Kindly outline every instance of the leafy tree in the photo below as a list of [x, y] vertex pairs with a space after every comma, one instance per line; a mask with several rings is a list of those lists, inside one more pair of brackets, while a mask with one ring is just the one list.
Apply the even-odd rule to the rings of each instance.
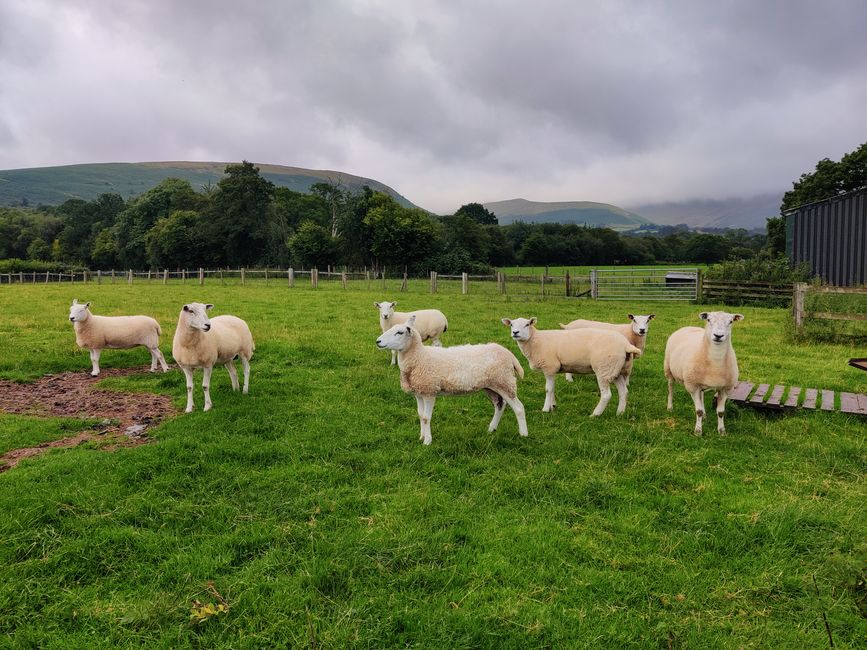
[[464, 216], [469, 218], [482, 225], [498, 225], [498, 220], [496, 215], [488, 210], [481, 204], [473, 202], [463, 205], [456, 211], [454, 216]]
[[288, 247], [291, 252], [293, 262], [308, 267], [324, 267], [334, 262], [337, 253], [339, 249], [339, 241], [331, 235], [328, 228], [309, 220], [302, 223], [296, 232], [288, 241]]
[[118, 250], [116, 240], [116, 233], [114, 227], [105, 228], [98, 232], [94, 240], [90, 255], [93, 265], [100, 269], [107, 268], [115, 268], [118, 264]]
[[799, 179], [793, 183], [793, 189], [784, 194], [780, 209], [784, 212], [804, 204], [822, 200], [856, 189], [867, 186], [867, 143], [864, 143], [854, 151], [844, 155], [838, 163], [825, 157], [817, 163], [814, 172], [802, 174]]
[[27, 258], [33, 260], [48, 261], [51, 257], [51, 247], [45, 240], [37, 238], [32, 240], [27, 249]]
[[364, 222], [370, 229], [371, 240], [370, 251], [377, 263], [385, 265], [414, 265], [422, 261], [438, 249], [440, 241], [440, 228], [422, 209], [401, 207], [391, 196], [376, 191], [371, 200], [371, 207], [364, 218]]
[[488, 260], [491, 247], [491, 240], [487, 229], [468, 215], [455, 213], [455, 216], [442, 217], [444, 245], [448, 249], [461, 249], [466, 251], [471, 260], [484, 261]]
[[159, 219], [147, 233], [145, 239], [148, 262], [156, 267], [193, 267], [210, 265], [205, 237], [204, 218], [198, 212], [191, 210], [180, 210]]
[[786, 251], [786, 227], [785, 218], [781, 216], [779, 217], [769, 217], [766, 221], [767, 239], [766, 246], [767, 250], [776, 255], [783, 255]]
[[89, 202], [79, 199], [71, 199], [58, 206], [57, 211], [63, 219], [64, 225], [58, 237], [62, 261], [81, 263], [87, 265], [92, 263], [90, 256], [96, 235], [101, 231], [114, 225], [119, 213], [126, 207], [120, 194], [106, 193]]
[[339, 179], [335, 181], [313, 183], [310, 188], [311, 193], [320, 198], [327, 204], [330, 216], [330, 221], [331, 237], [337, 237], [339, 233], [340, 218], [345, 207], [348, 192], [343, 189]]

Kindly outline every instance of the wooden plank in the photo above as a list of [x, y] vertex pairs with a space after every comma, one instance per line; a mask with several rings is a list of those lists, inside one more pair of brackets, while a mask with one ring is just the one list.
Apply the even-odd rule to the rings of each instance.
[[867, 321], [867, 314], [850, 314], [842, 313], [820, 312], [809, 312], [805, 315], [810, 318], [826, 320], [862, 321]]
[[851, 366], [861, 370], [867, 371], [867, 358], [853, 358], [848, 360], [848, 364]]
[[827, 411], [834, 410], [834, 392], [829, 390], [823, 389], [822, 392], [822, 398], [821, 409]]
[[729, 396], [729, 399], [738, 402], [744, 402], [752, 390], [754, 385], [748, 382], [738, 382]]
[[782, 398], [785, 387], [784, 385], [776, 385], [773, 390], [766, 404], [770, 406], [780, 407], [781, 398]]
[[786, 407], [797, 407], [798, 403], [798, 399], [800, 395], [801, 391], [801, 387], [791, 387], [788, 397], [784, 405]]
[[[841, 412], [850, 414], [867, 415], [867, 395], [861, 395], [844, 392], [840, 393]], [[859, 398], [863, 398], [863, 404], [861, 404]]]
[[867, 294], [867, 288], [845, 287], [829, 287], [810, 287], [810, 291], [818, 293], [852, 294]]
[[750, 400], [750, 404], [751, 403], [761, 404], [767, 392], [770, 387], [769, 384], [760, 384], [756, 392]]
[[803, 408], [814, 409], [816, 408], [816, 404], [818, 392], [817, 389], [811, 388], [807, 388], [805, 393], [805, 397], [802, 405]]

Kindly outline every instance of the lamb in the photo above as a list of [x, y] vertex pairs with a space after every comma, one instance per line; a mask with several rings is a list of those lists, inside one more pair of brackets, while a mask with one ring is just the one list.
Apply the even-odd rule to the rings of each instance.
[[512, 337], [530, 363], [531, 368], [543, 372], [546, 378], [546, 397], [542, 412], [549, 412], [556, 406], [555, 391], [555, 378], [557, 373], [568, 372], [579, 374], [595, 374], [601, 394], [600, 400], [591, 415], [598, 416], [603, 413], [611, 397], [610, 383], [614, 383], [618, 390], [619, 400], [617, 411], [618, 416], [625, 411], [628, 388], [622, 373], [625, 365], [634, 356], [640, 355], [640, 350], [619, 333], [611, 330], [601, 329], [549, 330], [537, 330], [535, 326], [537, 319], [533, 318], [502, 319], [503, 323], [510, 327]]
[[151, 372], [156, 372], [158, 362], [165, 373], [168, 369], [163, 355], [159, 348], [160, 326], [156, 320], [148, 316], [141, 315], [131, 316], [94, 316], [89, 309], [92, 302], [80, 303], [75, 298], [70, 306], [69, 320], [73, 323], [77, 346], [89, 350], [92, 364], [91, 376], [95, 377], [100, 374], [99, 361], [102, 349], [130, 349], [140, 345], [146, 347], [151, 353]]
[[255, 348], [250, 330], [246, 322], [232, 315], [223, 315], [208, 319], [207, 311], [213, 309], [213, 304], [189, 303], [181, 310], [173, 341], [172, 355], [185, 374], [187, 390], [186, 413], [193, 411], [193, 370], [200, 367], [203, 371], [204, 411], [210, 410], [212, 406], [209, 390], [211, 373], [215, 364], [222, 364], [229, 373], [233, 391], [238, 391], [239, 383], [233, 359], [240, 357], [244, 373], [243, 395], [248, 393], [250, 368], [249, 363]]
[[432, 442], [430, 422], [437, 395], [460, 395], [484, 391], [496, 409], [487, 431], [492, 432], [497, 428], [507, 403], [516, 415], [520, 436], [528, 436], [524, 407], [517, 395], [516, 375], [523, 378], [524, 370], [514, 354], [496, 343], [457, 346], [448, 348], [423, 346], [416, 315], [411, 315], [405, 323], [392, 326], [376, 340], [379, 349], [389, 349], [397, 353], [401, 387], [405, 392], [415, 394], [420, 422], [420, 438], [426, 446]]
[[[649, 327], [649, 321], [655, 318], [655, 314], [645, 315], [626, 314], [631, 323], [621, 324], [614, 324], [597, 321], [580, 319], [574, 320], [567, 324], [560, 324], [561, 329], [575, 329], [586, 328], [611, 329], [620, 332], [631, 344], [640, 349], [643, 355], [646, 344], [646, 337]], [[633, 362], [631, 358], [624, 368], [624, 375], [628, 386], [633, 368]], [[565, 373], [565, 380], [572, 382], [573, 378], [571, 373]]]
[[673, 411], [673, 390], [674, 382], [682, 383], [693, 399], [696, 412], [695, 436], [702, 436], [702, 422], [704, 415], [704, 390], [715, 390], [715, 406], [717, 414], [719, 436], [725, 435], [724, 416], [726, 399], [738, 380], [738, 367], [735, 352], [731, 343], [731, 330], [733, 323], [743, 319], [743, 315], [724, 312], [703, 312], [698, 315], [706, 322], [705, 327], [683, 327], [674, 332], [668, 339], [665, 350], [664, 372], [668, 382], [668, 411]]
[[[431, 338], [433, 346], [441, 346], [440, 337], [448, 328], [448, 323], [446, 317], [441, 311], [434, 309], [425, 309], [412, 312], [399, 312], [393, 311], [398, 302], [389, 302], [385, 301], [373, 303], [380, 313], [380, 327], [383, 334], [394, 325], [404, 323], [414, 314], [417, 318], [415, 327], [423, 342]], [[397, 357], [396, 351], [392, 350], [391, 365], [395, 365]]]

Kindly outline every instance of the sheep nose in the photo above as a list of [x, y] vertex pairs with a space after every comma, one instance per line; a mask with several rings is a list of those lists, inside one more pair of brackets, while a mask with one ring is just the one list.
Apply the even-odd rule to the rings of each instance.
[[721, 334], [714, 334], [713, 336], [715, 341], [719, 342], [720, 341], [723, 339], [723, 335]]
[[74, 317], [69, 317], [69, 320], [73, 322], [74, 322], [75, 318], [74, 320]]
[[204, 326], [204, 330], [207, 331], [209, 331], [211, 327], [211, 325], [209, 324], [205, 324]]
[[646, 333], [646, 329], [640, 329], [639, 332], [639, 334], [644, 335]]

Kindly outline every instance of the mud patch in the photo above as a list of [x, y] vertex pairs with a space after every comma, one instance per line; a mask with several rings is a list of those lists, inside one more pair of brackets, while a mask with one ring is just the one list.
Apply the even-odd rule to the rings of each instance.
[[125, 393], [100, 390], [95, 387], [102, 378], [134, 375], [148, 370], [144, 368], [106, 369], [96, 379], [85, 372], [69, 372], [46, 376], [34, 383], [18, 383], [0, 380], [0, 411], [16, 414], [43, 417], [65, 417], [101, 420], [96, 426], [70, 437], [44, 443], [34, 447], [12, 450], [0, 456], [0, 472], [10, 469], [23, 459], [35, 456], [51, 449], [71, 447], [90, 441], [99, 441], [103, 449], [109, 450], [143, 444], [151, 441], [146, 431], [176, 413], [168, 396], [149, 393]]

